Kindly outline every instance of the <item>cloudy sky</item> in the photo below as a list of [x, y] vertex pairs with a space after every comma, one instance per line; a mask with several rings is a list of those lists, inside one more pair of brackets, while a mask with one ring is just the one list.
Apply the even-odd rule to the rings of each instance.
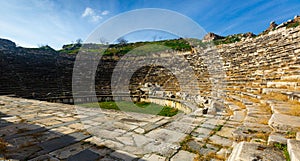
[[[292, 19], [295, 15], [300, 14], [300, 0], [253, 0], [249, 1], [231, 0], [80, 0], [0, 0], [0, 38], [4, 38], [12, 40], [20, 46], [29, 47], [36, 47], [42, 45], [49, 45], [57, 49], [61, 48], [63, 44], [71, 43], [80, 37], [83, 41], [100, 25], [107, 20], [119, 14], [136, 9], [149, 8], [160, 8], [175, 11], [189, 17], [201, 26], [208, 32], [213, 32], [222, 35], [226, 35], [236, 33], [253, 32], [257, 34], [266, 29], [271, 21], [275, 21], [279, 23]], [[131, 37], [131, 39], [143, 40], [143, 34], [141, 33]], [[146, 33], [144, 35], [146, 40], [147, 38]], [[159, 36], [161, 38], [166, 35]]]

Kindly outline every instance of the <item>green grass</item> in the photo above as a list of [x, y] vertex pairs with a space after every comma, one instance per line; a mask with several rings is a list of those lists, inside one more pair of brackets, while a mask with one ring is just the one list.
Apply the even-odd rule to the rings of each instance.
[[286, 134], [286, 138], [291, 139], [296, 137], [296, 132], [292, 131], [287, 131]]
[[215, 129], [213, 130], [216, 131], [220, 131], [222, 129], [223, 125], [217, 125]]
[[231, 43], [238, 42], [240, 41], [242, 36], [240, 35], [242, 34], [237, 34], [235, 35], [231, 35], [226, 37], [222, 39], [215, 40], [212, 42], [216, 45], [223, 44], [227, 44]]
[[[95, 52], [99, 53], [103, 52], [103, 55], [109, 55], [107, 56], [118, 55], [124, 55], [128, 53], [128, 52], [132, 52], [132, 54], [144, 54], [164, 51], [168, 49], [170, 49], [178, 51], [190, 51], [191, 49], [189, 42], [184, 39], [174, 39], [170, 40], [166, 40], [149, 42], [141, 42], [122, 44], [112, 44], [108, 45], [96, 44], [83, 45], [81, 49], [81, 45], [73, 44], [68, 44], [63, 46], [63, 49], [59, 50], [60, 53], [73, 54], [75, 54], [79, 52], [79, 50], [84, 50], [88, 52]], [[100, 50], [104, 49], [106, 49], [104, 52]]]
[[287, 145], [285, 144], [275, 143], [274, 146], [280, 150], [282, 150], [284, 154], [287, 161], [290, 161], [290, 157], [287, 149]]
[[117, 44], [110, 45], [104, 53], [104, 55], [124, 55], [129, 52], [130, 52], [133, 54], [143, 54], [159, 52], [164, 51], [168, 49], [170, 49], [178, 51], [190, 51], [191, 49], [191, 47], [187, 41], [183, 39], [174, 39], [172, 40], [168, 40], [149, 42], [140, 42], [124, 44], [123, 45]]
[[104, 109], [123, 110], [121, 111], [133, 112], [150, 114], [164, 116], [171, 117], [177, 114], [179, 111], [178, 109], [172, 108], [168, 106], [162, 106], [157, 104], [144, 102], [140, 102], [133, 104], [132, 102], [122, 101], [115, 102], [111, 101], [107, 101], [109, 102], [105, 102], [91, 103], [81, 104], [81, 106], [94, 108], [98, 108], [99, 107]]
[[193, 153], [197, 153], [197, 152], [189, 147], [188, 143], [193, 140], [191, 134], [190, 134], [186, 136], [183, 141], [180, 142], [181, 150], [189, 151], [189, 152]]
[[298, 22], [292, 22], [294, 23], [290, 23], [285, 27], [288, 28], [294, 28], [300, 25], [300, 23]]

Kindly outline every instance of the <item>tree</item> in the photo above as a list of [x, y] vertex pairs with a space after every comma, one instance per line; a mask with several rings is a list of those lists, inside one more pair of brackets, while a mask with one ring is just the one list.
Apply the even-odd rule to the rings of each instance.
[[80, 38], [76, 40], [76, 44], [82, 44], [83, 40], [82, 42], [82, 38], [81, 40]]
[[106, 39], [102, 37], [100, 37], [99, 40], [101, 44], [107, 45], [108, 43]]
[[117, 39], [118, 44], [123, 45], [128, 43], [128, 42], [125, 38], [121, 37]]
[[154, 42], [155, 40], [156, 42], [157, 36], [157, 35], [155, 35], [152, 37]]

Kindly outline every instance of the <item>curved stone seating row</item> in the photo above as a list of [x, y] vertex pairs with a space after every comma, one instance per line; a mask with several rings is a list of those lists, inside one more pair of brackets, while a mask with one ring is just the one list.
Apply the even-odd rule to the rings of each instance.
[[182, 111], [187, 114], [188, 114], [197, 110], [199, 107], [198, 105], [192, 102], [184, 100], [172, 98], [163, 97], [151, 96], [144, 100], [147, 101], [158, 104], [164, 106], [169, 106], [173, 108], [175, 108]]
[[[288, 100], [298, 100], [297, 94], [299, 90], [299, 69], [296, 64], [299, 64], [299, 55], [296, 51], [299, 46], [297, 43], [294, 44], [290, 41], [299, 42], [299, 27], [296, 32], [289, 30], [287, 36], [291, 31], [296, 39], [289, 41], [292, 44], [284, 44], [287, 46], [297, 45], [285, 51], [281, 44], [276, 44], [276, 41], [283, 42], [279, 40], [287, 38], [279, 32], [275, 42], [276, 48], [271, 49], [265, 45], [265, 49], [256, 49], [261, 47], [255, 43], [252, 44], [258, 46], [252, 51], [256, 57], [251, 57], [249, 51], [241, 49], [247, 58], [243, 58], [240, 51], [235, 51], [235, 46], [227, 45], [234, 49], [226, 48], [226, 45], [220, 48], [222, 55], [226, 55], [225, 49], [234, 51], [226, 56], [226, 58], [232, 58], [236, 60], [229, 60], [231, 67], [226, 69], [227, 76], [226, 80], [227, 86], [224, 90], [227, 95], [225, 98], [231, 98], [224, 101], [225, 105], [232, 111], [232, 116], [228, 119], [242, 122], [233, 133], [233, 138], [248, 141], [251, 143], [243, 142], [236, 146], [229, 160], [247, 159], [256, 159], [250, 157], [255, 153], [263, 159], [268, 159], [267, 153], [263, 154], [249, 150], [257, 146], [262, 146], [262, 144], [252, 143], [258, 141], [263, 144], [267, 142], [269, 143], [273, 142], [287, 144], [286, 140], [281, 142], [282, 138], [287, 137], [286, 133], [293, 131], [298, 131], [297, 121], [300, 121], [300, 117], [291, 115], [281, 114], [288, 110], [290, 105], [289, 101], [272, 102], [271, 98], [266, 96], [275, 93], [282, 94], [288, 96]], [[273, 41], [274, 35], [266, 36], [265, 42]], [[272, 159], [277, 156], [279, 160], [283, 160], [281, 154], [273, 155], [269, 155]], [[293, 158], [297, 154], [293, 150], [288, 151]], [[256, 118], [265, 118], [261, 125]], [[263, 111], [258, 108], [264, 103], [265, 107]], [[288, 146], [295, 148], [296, 144], [292, 146]], [[268, 147], [272, 152], [272, 147]], [[258, 39], [249, 41], [254, 42]], [[240, 47], [238, 42], [236, 45]], [[262, 60], [265, 58], [269, 60]]]
[[[138, 95], [131, 95], [130, 98], [132, 100], [128, 100], [126, 101], [137, 100], [154, 103], [164, 106], [169, 106], [173, 108], [175, 108], [187, 114], [197, 110], [199, 107], [198, 105], [190, 101], [173, 98], [165, 97], [152, 96], [145, 98], [147, 97], [144, 98]], [[113, 101], [123, 101], [127, 99], [128, 99], [128, 95], [122, 95], [118, 94], [116, 95], [99, 95], [95, 96], [91, 95], [85, 95], [73, 97], [73, 96], [52, 97], [51, 97], [44, 99], [39, 99], [45, 101], [58, 103], [73, 104], [77, 104], [94, 102]]]

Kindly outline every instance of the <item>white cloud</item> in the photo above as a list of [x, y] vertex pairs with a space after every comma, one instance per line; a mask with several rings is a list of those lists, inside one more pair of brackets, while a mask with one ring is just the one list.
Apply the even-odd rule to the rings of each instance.
[[104, 10], [101, 14], [101, 15], [105, 15], [109, 14], [109, 11], [108, 10]]
[[94, 15], [91, 17], [93, 19], [90, 19], [94, 22], [98, 22], [101, 18], [102, 20], [102, 17], [98, 15]]
[[82, 17], [92, 16], [95, 15], [95, 11], [91, 8], [87, 7], [83, 13], [82, 12]]
[[93, 9], [89, 7], [87, 7], [84, 11], [81, 16], [84, 18], [86, 17], [90, 19], [90, 21], [95, 22], [97, 22], [104, 17], [101, 16], [104, 16], [110, 13], [109, 12], [108, 10], [105, 10], [101, 12]]

